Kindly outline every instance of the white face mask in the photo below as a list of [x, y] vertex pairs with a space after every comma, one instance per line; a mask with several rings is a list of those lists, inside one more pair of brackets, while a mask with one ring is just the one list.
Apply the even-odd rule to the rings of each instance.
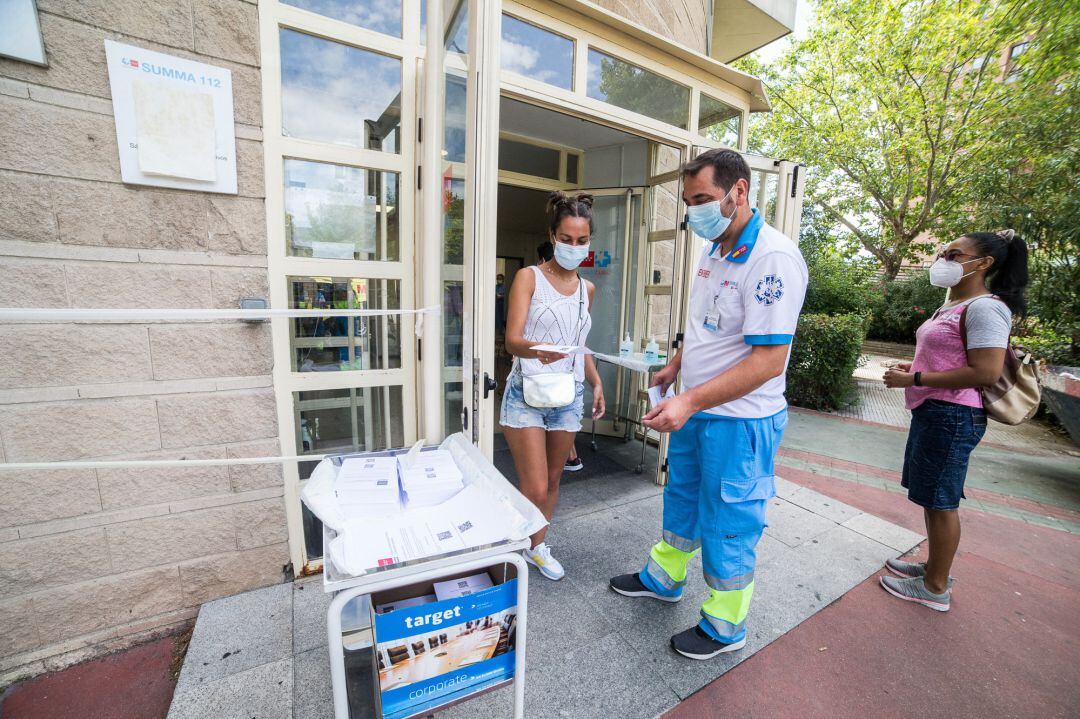
[[554, 249], [554, 258], [558, 264], [566, 270], [575, 270], [587, 258], [590, 250], [590, 243], [583, 245], [571, 245], [560, 242], [555, 242]]
[[977, 258], [963, 263], [956, 261], [945, 260], [944, 258], [938, 258], [929, 269], [929, 280], [932, 285], [943, 288], [951, 288], [958, 284], [963, 278], [972, 273], [965, 273], [963, 265], [980, 260], [981, 258]]

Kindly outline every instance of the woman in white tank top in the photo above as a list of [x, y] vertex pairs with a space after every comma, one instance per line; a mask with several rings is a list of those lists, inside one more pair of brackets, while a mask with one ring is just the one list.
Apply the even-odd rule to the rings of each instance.
[[[518, 272], [510, 289], [506, 320], [505, 347], [514, 358], [513, 368], [506, 382], [500, 421], [518, 473], [521, 491], [551, 519], [558, 498], [561, 476], [583, 417], [584, 381], [589, 381], [594, 396], [590, 415], [597, 420], [605, 413], [603, 389], [592, 356], [579, 354], [569, 356], [530, 349], [540, 344], [585, 346], [591, 323], [590, 309], [595, 288], [592, 283], [578, 276], [577, 268], [587, 256], [592, 226], [592, 196], [583, 194], [571, 199], [559, 191], [549, 197], [549, 236], [554, 248], [554, 258]], [[546, 373], [573, 373], [576, 399], [563, 407], [533, 407], [524, 400], [523, 378]], [[536, 566], [548, 579], [561, 580], [564, 571], [545, 543], [546, 528], [532, 536], [532, 549], [524, 552], [525, 559]]]

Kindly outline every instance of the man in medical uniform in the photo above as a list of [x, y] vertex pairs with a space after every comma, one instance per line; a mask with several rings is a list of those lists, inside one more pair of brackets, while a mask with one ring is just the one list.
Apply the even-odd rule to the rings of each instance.
[[676, 602], [682, 598], [689, 560], [700, 551], [709, 595], [702, 606], [699, 624], [671, 637], [673, 650], [696, 660], [743, 648], [746, 640], [745, 622], [754, 588], [755, 549], [765, 526], [766, 505], [774, 492], [774, 460], [786, 422], [785, 371], [807, 283], [807, 268], [795, 243], [763, 220], [759, 210], [749, 206], [750, 170], [742, 156], [730, 150], [710, 150], [683, 167], [684, 192], [690, 230], [706, 241], [693, 279], [684, 345], [652, 382], [665, 392], [682, 371], [684, 390], [653, 408], [642, 422], [654, 430], [672, 433], [668, 455], [669, 481], [664, 493], [662, 540], [652, 547], [644, 570], [612, 578], [609, 586], [622, 595]]

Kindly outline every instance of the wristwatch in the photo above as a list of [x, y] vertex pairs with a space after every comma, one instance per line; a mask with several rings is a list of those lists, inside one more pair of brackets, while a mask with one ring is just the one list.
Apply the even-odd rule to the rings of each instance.
[[922, 385], [921, 377], [921, 373], [922, 372], [918, 371], [914, 373], [914, 378], [913, 382], [914, 386], [920, 387], [924, 385]]

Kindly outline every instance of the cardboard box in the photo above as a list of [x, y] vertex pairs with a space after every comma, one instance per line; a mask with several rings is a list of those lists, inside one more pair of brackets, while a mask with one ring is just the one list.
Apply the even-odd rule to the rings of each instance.
[[[385, 719], [405, 719], [416, 716], [425, 716], [437, 708], [514, 678], [516, 657], [517, 579], [514, 565], [499, 564], [485, 570], [493, 586], [462, 597], [400, 608], [373, 616], [378, 691], [380, 696], [381, 716]], [[434, 594], [434, 584], [427, 581], [372, 595], [372, 605], [399, 604], [403, 599]], [[478, 573], [474, 570], [440, 578], [440, 582], [465, 579]]]

